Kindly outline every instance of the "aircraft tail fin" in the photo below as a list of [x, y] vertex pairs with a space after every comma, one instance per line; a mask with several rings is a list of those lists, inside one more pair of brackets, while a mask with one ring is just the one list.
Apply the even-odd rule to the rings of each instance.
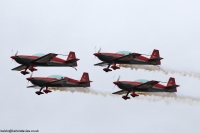
[[164, 88], [168, 91], [166, 92], [177, 92], [177, 87], [179, 87], [179, 85], [176, 85], [175, 78], [171, 77], [170, 77], [166, 87]]
[[155, 49], [154, 49], [149, 60], [149, 61], [154, 62], [155, 62], [155, 65], [161, 65], [161, 61], [160, 60], [164, 59], [160, 57], [159, 50]]
[[64, 62], [67, 63], [71, 63], [73, 67], [74, 66], [77, 66], [77, 61], [80, 59], [76, 58], [75, 52], [70, 51], [70, 52], [66, 61]]
[[82, 76], [80, 81], [79, 82], [79, 83], [86, 84], [86, 87], [90, 87], [90, 82], [91, 82], [93, 81], [90, 81], [89, 76], [90, 75], [86, 72], [84, 72]]

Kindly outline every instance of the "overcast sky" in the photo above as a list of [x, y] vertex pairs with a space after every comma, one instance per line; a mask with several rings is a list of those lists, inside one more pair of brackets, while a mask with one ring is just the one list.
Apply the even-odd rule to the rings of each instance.
[[112, 132], [115, 133], [125, 132], [130, 133], [134, 132], [145, 133], [175, 133], [179, 132], [183, 133], [199, 133], [200, 129], [199, 125], [200, 121], [200, 104], [190, 104], [173, 100], [168, 103], [164, 101], [152, 102], [155, 97], [142, 97], [125, 101], [120, 97], [116, 97], [108, 96], [106, 97], [89, 94], [64, 92], [57, 91], [39, 96], [35, 94], [36, 89], [26, 88], [27, 81], [26, 78], [30, 75], [25, 76], [11, 69], [19, 65], [13, 61], [11, 65], [10, 56], [18, 50], [20, 54], [25, 54], [32, 55], [38, 53], [47, 53], [51, 52], [63, 54], [67, 54], [70, 51], [74, 51], [79, 59], [78, 64], [77, 71], [71, 68], [38, 68], [38, 72], [34, 72], [34, 76], [48, 76], [54, 74], [58, 74], [70, 77], [76, 79], [80, 79], [83, 72], [88, 72], [92, 81], [91, 86], [94, 89], [110, 92], [120, 90], [116, 87], [113, 89], [113, 82], [121, 74], [121, 80], [151, 79], [163, 81], [168, 81], [169, 77], [175, 77], [177, 84], [181, 85], [178, 89], [178, 93], [190, 96], [200, 97], [200, 80], [195, 78], [185, 77], [175, 74], [164, 75], [163, 73], [155, 72], [149, 72], [142, 70], [132, 70], [128, 68], [123, 68], [119, 70], [106, 73], [101, 68], [92, 64], [99, 62], [98, 58], [94, 61], [93, 53], [101, 47], [102, 52], [115, 52], [124, 50], [146, 54], [150, 54], [155, 49], [160, 49], [160, 56], [164, 58], [162, 61], [162, 66], [184, 71], [191, 71], [200, 72], [199, 63], [200, 51], [200, 4], [199, 0], [169, 0], [165, 1], [155, 0], [147, 1], [149, 0], [87, 0], [83, 1], [79, 0], [67, 1], [69, 0], [36, 0], [32, 1], [22, 0], [0, 0], [0, 41], [1, 65], [0, 74], [1, 84], [0, 103], [1, 107], [0, 122], [0, 129], [37, 129], [41, 132], [48, 133], [62, 132], [77, 133], [83, 132], [92, 133]]

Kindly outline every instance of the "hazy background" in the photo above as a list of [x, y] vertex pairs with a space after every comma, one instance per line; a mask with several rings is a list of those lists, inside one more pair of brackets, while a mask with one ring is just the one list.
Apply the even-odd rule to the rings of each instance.
[[80, 93], [61, 92], [57, 91], [52, 93], [39, 96], [35, 94], [35, 89], [26, 88], [27, 81], [25, 76], [11, 69], [19, 65], [13, 61], [11, 65], [10, 57], [18, 50], [20, 54], [26, 54], [47, 53], [51, 52], [63, 54], [75, 50], [77, 58], [81, 59], [78, 63], [77, 71], [71, 68], [38, 68], [39, 71], [33, 73], [34, 76], [48, 76], [54, 74], [58, 74], [68, 76], [75, 79], [79, 79], [83, 72], [89, 72], [91, 81], [95, 81], [90, 85], [94, 89], [113, 92], [119, 90], [116, 86], [112, 91], [113, 85], [113, 81], [121, 74], [121, 80], [133, 80], [141, 78], [167, 81], [170, 76], [175, 77], [177, 84], [181, 85], [178, 89], [178, 94], [182, 94], [190, 96], [200, 97], [200, 84], [199, 79], [185, 77], [175, 74], [170, 74], [166, 75], [158, 72], [146, 72], [142, 70], [137, 71], [123, 68], [119, 70], [108, 73], [103, 72], [102, 67], [93, 66], [93, 64], [99, 62], [98, 58], [94, 61], [93, 53], [101, 47], [103, 52], [115, 52], [123, 50], [147, 54], [151, 54], [154, 48], [160, 50], [160, 54], [163, 58], [162, 65], [178, 70], [200, 72], [199, 64], [200, 32], [200, 2], [197, 0], [170, 0], [166, 1], [154, 0], [149, 1], [145, 0], [95, 0], [97, 1], [87, 0], [83, 1], [79, 0], [68, 1], [64, 0], [53, 1], [37, 0], [32, 1], [20, 0], [0, 0], [0, 55], [1, 63], [0, 76], [1, 84], [0, 103], [1, 109], [0, 118], [0, 129], [37, 129], [41, 132], [49, 133], [62, 132], [76, 133], [81, 132], [93, 133], [112, 132], [118, 133], [122, 132], [157, 133], [171, 133], [184, 132], [199, 133], [200, 129], [199, 125], [200, 121], [200, 104], [190, 104], [173, 100], [167, 103], [163, 100], [156, 102], [151, 102], [155, 97], [143, 97], [124, 101], [121, 96], [117, 97], [108, 96], [106, 97]]

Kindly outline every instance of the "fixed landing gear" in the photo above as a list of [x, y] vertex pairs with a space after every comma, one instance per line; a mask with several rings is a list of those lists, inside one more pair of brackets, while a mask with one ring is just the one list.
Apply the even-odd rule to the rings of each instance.
[[[125, 100], [130, 99], [130, 97], [128, 97], [128, 94], [131, 92], [127, 92], [127, 94], [121, 97]], [[130, 94], [132, 97], [136, 97], [140, 95], [135, 94], [135, 91], [134, 91]]]
[[39, 91], [35, 92], [37, 95], [44, 94], [43, 92]]
[[134, 90], [130, 95], [133, 97], [140, 96], [136, 94], [135, 94]]
[[32, 66], [30, 66], [29, 69], [31, 72], [36, 71], [38, 70]]
[[41, 92], [44, 87], [40, 87], [42, 88], [40, 90], [35, 92], [37, 95], [40, 95], [45, 93]]
[[105, 72], [108, 72], [113, 70], [109, 69], [110, 65], [109, 63], [108, 67], [103, 69]]
[[45, 92], [46, 94], [51, 92], [53, 92], [47, 89], [49, 88], [47, 86], [45, 90], [42, 91]]
[[140, 96], [136, 94], [131, 94], [132, 97]]
[[48, 90], [44, 90], [44, 91], [46, 94], [51, 92], [53, 91]]
[[125, 100], [130, 99], [130, 97], [128, 97], [128, 94], [131, 92], [127, 92], [127, 94], [121, 97]]
[[[41, 87], [40, 91], [35, 92], [36, 94], [40, 95], [40, 94], [44, 94], [44, 93], [48, 94], [47, 93], [49, 93], [53, 91], [50, 91], [50, 90], [49, 91], [47, 86], [45, 90], [43, 90], [43, 92], [41, 92], [44, 87]], [[43, 93], [43, 92], [45, 92]]]
[[106, 72], [112, 71], [112, 70], [108, 68], [107, 68], [102, 69]]
[[21, 71], [21, 74], [25, 75], [30, 73], [28, 72], [25, 70], [26, 71]]
[[123, 96], [121, 97], [125, 100], [129, 99], [131, 98], [127, 96]]
[[31, 72], [36, 71], [38, 70], [32, 66], [29, 67], [27, 66], [24, 71], [22, 71], [20, 72], [24, 75], [29, 74], [29, 72], [27, 72], [27, 70], [28, 68]]
[[114, 69], [112, 70], [120, 69], [120, 67], [116, 66], [116, 64], [115, 62], [113, 66], [110, 67]]
[[[113, 63], [115, 64], [110, 67], [114, 70], [119, 69], [121, 68], [117, 66], [116, 67], [116, 63]], [[113, 70], [109, 69], [110, 65], [107, 66], [109, 67], [102, 69], [106, 72], [112, 71]]]

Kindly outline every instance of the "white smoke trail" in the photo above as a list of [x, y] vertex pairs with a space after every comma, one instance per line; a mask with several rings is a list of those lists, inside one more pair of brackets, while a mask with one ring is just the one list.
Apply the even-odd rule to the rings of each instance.
[[200, 79], [200, 73], [194, 72], [190, 72], [175, 70], [165, 68], [161, 67], [159, 67], [151, 65], [134, 65], [124, 64], [120, 64], [117, 66], [127, 68], [131, 68], [131, 70], [135, 69], [136, 70], [140, 69], [148, 71], [155, 71], [162, 72], [167, 75], [168, 73], [175, 74], [180, 74], [182, 76], [187, 76]]
[[113, 96], [113, 95], [107, 92], [102, 92], [95, 90], [91, 88], [77, 87], [49, 87], [49, 90], [59, 91], [63, 92], [62, 91], [74, 93], [75, 92], [83, 93], [96, 95], [100, 95], [105, 97], [108, 96]]
[[136, 97], [141, 100], [146, 100], [154, 102], [158, 102], [163, 101], [167, 103], [167, 104], [171, 103], [175, 103], [173, 102], [175, 101], [179, 103], [186, 103], [191, 105], [196, 104], [200, 104], [200, 98], [189, 96], [179, 95], [173, 94], [175, 93], [159, 92], [148, 92], [142, 93], [138, 92], [137, 94], [141, 95], [139, 96], [143, 95], [145, 97]]
[[[141, 96], [139, 96], [131, 99], [138, 100], [143, 100], [153, 102], [160, 102], [164, 101], [167, 104], [174, 103], [174, 101], [180, 103], [186, 103], [190, 105], [199, 104], [200, 104], [200, 98], [197, 98], [190, 96], [177, 95], [173, 93], [155, 92], [147, 92], [143, 93], [139, 92], [135, 92]], [[87, 88], [77, 87], [73, 88], [61, 87], [51, 87], [48, 89], [55, 91], [61, 91], [74, 93], [75, 92], [83, 93], [87, 94], [100, 95], [104, 97], [108, 96], [120, 98], [122, 97], [118, 95], [114, 95], [109, 92], [101, 92], [91, 88]]]

